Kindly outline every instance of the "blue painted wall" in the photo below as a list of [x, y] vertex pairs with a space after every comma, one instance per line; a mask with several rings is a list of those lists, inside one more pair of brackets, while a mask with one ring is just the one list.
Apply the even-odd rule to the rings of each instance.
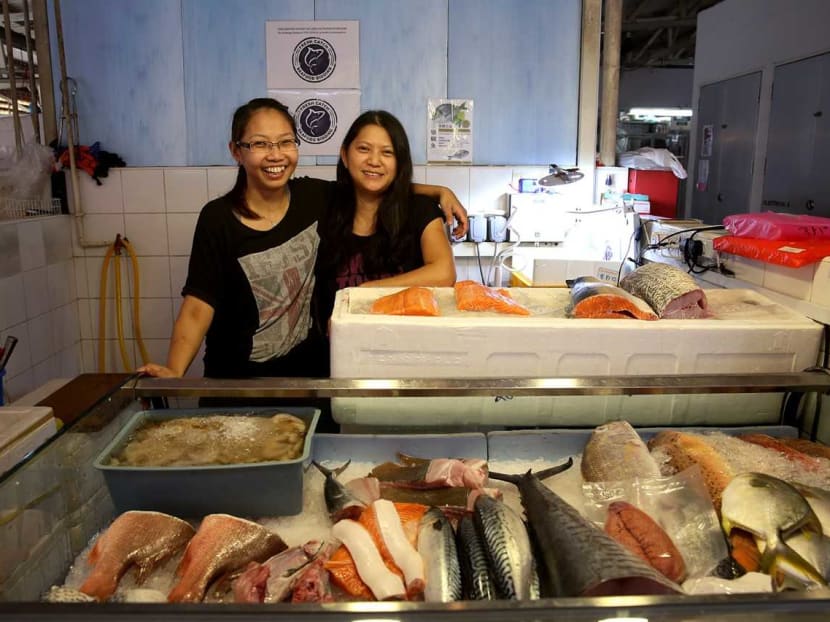
[[[384, 108], [396, 114], [407, 128], [416, 165], [426, 161], [426, 103], [431, 96], [474, 99], [474, 164], [573, 164], [576, 156], [581, 1], [573, 0], [61, 0], [67, 72], [78, 81], [77, 103], [82, 145], [101, 140], [103, 148], [120, 154], [130, 166], [222, 165], [232, 163], [227, 150], [231, 114], [238, 104], [265, 93], [265, 20], [360, 20], [361, 109]], [[54, 23], [50, 20], [57, 93], [59, 68]]]

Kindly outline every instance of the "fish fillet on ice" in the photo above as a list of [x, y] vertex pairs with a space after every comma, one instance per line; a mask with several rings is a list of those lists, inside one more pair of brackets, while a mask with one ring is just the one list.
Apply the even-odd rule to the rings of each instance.
[[440, 312], [436, 298], [432, 290], [425, 287], [409, 287], [393, 294], [387, 295], [377, 299], [370, 308], [370, 313], [375, 314], [421, 316], [439, 316]]
[[137, 583], [141, 584], [148, 574], [161, 562], [174, 554], [192, 538], [195, 532], [192, 526], [183, 520], [163, 513], [144, 511], [130, 511], [120, 515], [96, 541], [88, 556], [89, 562], [94, 566], [79, 590], [102, 601], [114, 594], [121, 578], [132, 565], [137, 566]]
[[196, 534], [190, 541], [176, 572], [179, 579], [168, 595], [169, 602], [200, 602], [204, 597], [207, 587], [211, 580], [223, 574], [242, 568], [252, 561], [261, 562], [286, 549], [287, 545], [279, 536], [257, 523], [225, 514], [212, 514], [205, 517]]
[[530, 310], [513, 299], [506, 290], [491, 288], [471, 280], [465, 280], [455, 283], [454, 288], [457, 309], [464, 311], [490, 311], [507, 314], [520, 315], [531, 315]]

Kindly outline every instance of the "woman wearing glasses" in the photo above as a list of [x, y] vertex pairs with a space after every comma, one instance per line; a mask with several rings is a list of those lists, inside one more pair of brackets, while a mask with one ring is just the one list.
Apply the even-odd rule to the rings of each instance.
[[[294, 118], [283, 104], [271, 98], [258, 98], [238, 108], [234, 114], [229, 148], [239, 167], [236, 183], [227, 194], [210, 202], [202, 209], [196, 226], [182, 306], [175, 322], [166, 366], [148, 364], [138, 370], [160, 377], [182, 377], [206, 338], [204, 365], [206, 377], [223, 378], [269, 376], [317, 377], [327, 375], [328, 360], [322, 347], [325, 329], [312, 326], [311, 305], [319, 243], [318, 224], [333, 196], [334, 183], [312, 178], [291, 178], [299, 158]], [[415, 186], [417, 190], [432, 195], [465, 226], [466, 213], [451, 190], [434, 186]]]

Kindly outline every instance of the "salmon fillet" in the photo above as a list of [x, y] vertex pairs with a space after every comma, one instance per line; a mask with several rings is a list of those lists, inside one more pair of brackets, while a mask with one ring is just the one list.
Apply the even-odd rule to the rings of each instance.
[[424, 287], [411, 287], [392, 294], [382, 297], [373, 302], [369, 313], [378, 314], [421, 316], [436, 316], [440, 315], [437, 301], [431, 289]]
[[503, 289], [497, 290], [483, 285], [471, 280], [464, 280], [456, 283], [454, 287], [457, 309], [464, 311], [492, 311], [505, 314], [530, 315], [530, 310], [513, 300], [508, 291]]
[[[330, 572], [332, 581], [350, 595], [359, 600], [375, 600], [373, 593], [360, 577], [355, 564], [349, 552], [342, 544], [331, 556], [324, 566]], [[379, 530], [374, 510], [371, 506], [362, 513], [357, 522], [361, 524], [369, 533], [376, 545], [386, 566], [393, 572], [403, 577], [403, 574], [395, 564]], [[413, 503], [394, 503], [400, 517], [405, 533], [414, 547], [417, 543], [417, 536], [420, 520], [429, 508], [425, 505]]]
[[611, 285], [593, 277], [581, 277], [573, 280], [570, 286], [571, 304], [568, 310], [570, 316], [576, 318], [657, 320], [657, 315], [651, 307], [643, 300], [618, 287]]

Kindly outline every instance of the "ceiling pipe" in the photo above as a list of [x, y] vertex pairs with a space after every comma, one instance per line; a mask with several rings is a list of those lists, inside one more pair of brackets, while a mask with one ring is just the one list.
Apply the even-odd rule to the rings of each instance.
[[606, 166], [614, 166], [616, 162], [616, 134], [618, 115], [620, 59], [620, 48], [622, 21], [622, 0], [604, 0], [602, 67], [602, 92], [600, 110], [600, 162]]

